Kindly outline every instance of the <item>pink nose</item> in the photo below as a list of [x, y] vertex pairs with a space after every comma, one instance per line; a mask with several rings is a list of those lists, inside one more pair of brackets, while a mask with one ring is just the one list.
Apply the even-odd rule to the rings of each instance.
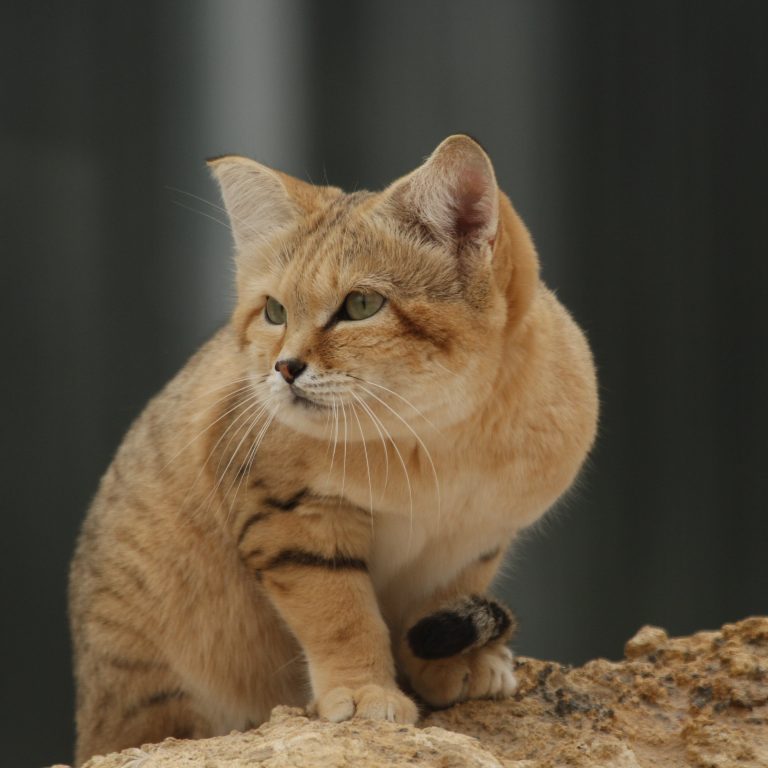
[[275, 370], [279, 372], [287, 383], [292, 384], [295, 380], [306, 368], [306, 363], [295, 358], [290, 358], [288, 359], [278, 360], [275, 365]]

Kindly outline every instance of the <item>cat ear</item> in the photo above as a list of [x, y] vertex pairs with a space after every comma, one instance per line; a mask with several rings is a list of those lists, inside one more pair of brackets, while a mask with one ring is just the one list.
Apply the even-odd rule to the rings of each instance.
[[394, 183], [385, 194], [394, 208], [394, 213], [408, 223], [421, 225], [421, 230], [442, 244], [453, 243], [460, 245], [471, 243], [479, 245], [493, 244], [498, 226], [498, 189], [492, 164], [488, 156], [478, 143], [466, 135], [456, 135], [448, 138], [439, 145], [421, 167]]
[[288, 177], [247, 158], [231, 155], [208, 160], [207, 164], [220, 186], [224, 203], [230, 222], [237, 250], [241, 252], [263, 242], [278, 231], [291, 229], [301, 217], [302, 210], [289, 189]]

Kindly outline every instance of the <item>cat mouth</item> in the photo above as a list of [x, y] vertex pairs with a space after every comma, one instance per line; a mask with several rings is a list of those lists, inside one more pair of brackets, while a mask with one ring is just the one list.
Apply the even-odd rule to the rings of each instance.
[[328, 406], [314, 400], [301, 393], [297, 392], [293, 387], [291, 390], [292, 398], [291, 402], [304, 408], [324, 410], [328, 408]]

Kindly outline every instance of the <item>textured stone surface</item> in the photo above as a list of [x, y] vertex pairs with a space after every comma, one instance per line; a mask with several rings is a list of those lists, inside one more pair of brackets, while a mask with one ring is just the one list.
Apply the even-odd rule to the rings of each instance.
[[592, 661], [577, 669], [531, 659], [519, 659], [517, 674], [521, 685], [516, 698], [507, 702], [470, 702], [456, 708], [432, 714], [424, 722], [475, 736], [506, 765], [529, 765], [544, 768], [559, 766], [650, 766], [718, 766], [768, 766], [768, 618], [754, 618], [725, 626], [719, 632], [700, 632], [690, 637], [670, 639], [662, 629], [644, 626], [625, 646], [625, 662]]
[[304, 766], [320, 766], [331, 768], [356, 768], [360, 766], [388, 766], [392, 765], [431, 766], [438, 768], [501, 768], [503, 764], [473, 738], [436, 727], [417, 728], [385, 722], [353, 721], [337, 724], [307, 718], [301, 709], [278, 707], [273, 712], [271, 720], [256, 731], [197, 741], [182, 741], [169, 739], [162, 743], [107, 756], [93, 758], [86, 764], [88, 768], [231, 768], [258, 766], [265, 768], [300, 768]]
[[269, 768], [400, 766], [540, 768], [637, 768], [691, 766], [698, 768], [768, 768], [768, 618], [752, 618], [717, 630], [671, 640], [661, 628], [644, 627], [626, 645], [624, 662], [596, 660], [576, 669], [523, 657], [517, 661], [518, 693], [510, 701], [474, 701], [425, 716], [417, 728], [358, 720], [336, 725], [306, 718], [301, 710], [277, 707], [270, 722], [251, 732], [198, 741], [169, 741], [90, 760], [86, 768], [243, 768], [248, 765]]

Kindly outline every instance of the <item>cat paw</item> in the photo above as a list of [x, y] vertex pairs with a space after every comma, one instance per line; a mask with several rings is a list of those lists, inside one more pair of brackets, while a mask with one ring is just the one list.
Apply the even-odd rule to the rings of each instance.
[[386, 688], [372, 683], [356, 689], [341, 687], [334, 688], [318, 698], [313, 708], [321, 718], [334, 722], [341, 722], [354, 717], [376, 720], [384, 720], [406, 724], [414, 724], [418, 717], [418, 710], [413, 701], [395, 688]]
[[466, 697], [470, 699], [483, 698], [494, 698], [501, 699], [511, 697], [517, 690], [518, 684], [514, 671], [514, 661], [512, 652], [506, 645], [488, 646], [471, 653], [469, 688]]
[[448, 658], [435, 660], [414, 660], [409, 677], [414, 690], [425, 702], [435, 707], [442, 708], [467, 699], [496, 698], [508, 698], [514, 694], [518, 685], [515, 677], [512, 652], [505, 645], [490, 645]]

